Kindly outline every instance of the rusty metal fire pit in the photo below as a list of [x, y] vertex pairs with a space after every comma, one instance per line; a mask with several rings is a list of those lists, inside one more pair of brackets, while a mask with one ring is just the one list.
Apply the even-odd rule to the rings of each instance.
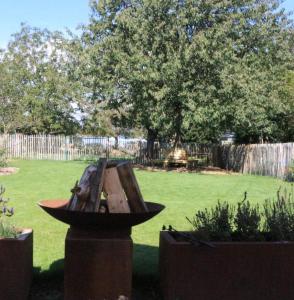
[[69, 225], [73, 226], [77, 228], [82, 228], [89, 227], [93, 229], [101, 230], [129, 228], [136, 225], [140, 224], [152, 218], [159, 213], [164, 209], [164, 205], [156, 203], [149, 202], [145, 202], [147, 206], [148, 210], [147, 212], [134, 213], [114, 213], [104, 214], [93, 212], [85, 212], [68, 210], [67, 208], [68, 200], [44, 200], [39, 203], [39, 206], [43, 209], [49, 214], [56, 219]]
[[[145, 202], [140, 191], [135, 175], [130, 164], [110, 161], [101, 158], [96, 165], [91, 165], [86, 168], [80, 180], [71, 191], [73, 196], [68, 200], [43, 200], [38, 205], [56, 219], [70, 225], [65, 241], [64, 282], [64, 300], [78, 300], [87, 299], [104, 300], [131, 299], [132, 287], [132, 270], [133, 242], [131, 238], [131, 228], [152, 218], [164, 209], [163, 205], [150, 202]], [[105, 200], [101, 199], [103, 194]]]

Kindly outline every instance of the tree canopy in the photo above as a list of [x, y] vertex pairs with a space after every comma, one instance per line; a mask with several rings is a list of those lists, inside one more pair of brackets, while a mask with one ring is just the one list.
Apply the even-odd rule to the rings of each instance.
[[21, 30], [13, 36], [7, 48], [0, 53], [0, 132], [7, 132], [72, 134], [76, 132], [106, 135], [132, 134], [137, 130], [143, 130], [151, 144], [155, 139], [178, 142], [182, 141], [207, 142], [218, 141], [222, 133], [229, 131], [236, 133], [238, 142], [282, 141], [294, 141], [293, 65], [294, 39], [293, 23], [280, 7], [280, 0], [104, 0], [94, 0], [90, 2], [91, 16], [88, 23], [82, 29], [82, 37], [71, 35], [66, 38], [63, 34], [22, 25]]
[[69, 80], [68, 67], [70, 57], [67, 50], [68, 43], [61, 33], [38, 29], [23, 25], [20, 32], [16, 33], [13, 37], [6, 50], [2, 52], [0, 63], [1, 76], [0, 79], [0, 99], [1, 103], [0, 112], [0, 129], [4, 132], [45, 133], [50, 133], [54, 134], [61, 133], [75, 133], [78, 127], [78, 123], [74, 115], [79, 93], [76, 89], [72, 81]]
[[275, 0], [262, 1], [244, 0], [240, 1], [214, 0], [207, 1], [193, 0], [142, 0], [114, 1], [106, 0], [91, 2], [92, 15], [89, 24], [85, 29], [83, 41], [89, 56], [89, 74], [97, 79], [93, 81], [93, 93], [97, 100], [106, 102], [109, 108], [116, 109], [123, 105], [133, 126], [139, 125], [146, 129], [150, 137], [180, 140], [207, 141], [216, 141], [222, 132], [229, 130], [236, 133], [240, 141], [253, 142], [264, 140], [282, 140], [287, 138], [281, 135], [280, 121], [284, 114], [291, 109], [289, 105], [289, 98], [283, 89], [286, 73], [294, 67], [290, 44], [293, 28], [286, 14], [279, 7], [279, 1]]

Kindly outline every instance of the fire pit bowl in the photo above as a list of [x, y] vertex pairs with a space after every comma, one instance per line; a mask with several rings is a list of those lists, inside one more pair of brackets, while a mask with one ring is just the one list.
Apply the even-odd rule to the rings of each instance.
[[140, 224], [150, 219], [162, 211], [166, 206], [157, 203], [145, 202], [148, 208], [148, 212], [138, 213], [111, 213], [105, 214], [101, 213], [89, 212], [74, 211], [66, 209], [66, 206], [69, 200], [44, 200], [39, 203], [40, 207], [53, 217], [58, 220], [65, 223], [75, 227], [89, 227], [97, 229], [112, 229], [129, 228], [136, 225]]

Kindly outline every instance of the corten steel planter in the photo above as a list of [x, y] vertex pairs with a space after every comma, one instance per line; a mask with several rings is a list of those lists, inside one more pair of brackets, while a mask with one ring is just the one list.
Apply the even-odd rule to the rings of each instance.
[[148, 208], [148, 212], [140, 213], [117, 213], [105, 214], [90, 212], [73, 211], [66, 209], [67, 200], [45, 200], [39, 204], [44, 210], [55, 218], [70, 225], [65, 241], [64, 292], [65, 296], [64, 300], [116, 300], [122, 295], [131, 299], [132, 283], [132, 257], [133, 243], [131, 237], [131, 227], [144, 222], [148, 220], [160, 212], [165, 207], [159, 204], [145, 202]]
[[165, 300], [274, 300], [280, 299], [287, 300], [294, 299], [294, 242], [214, 242], [215, 248], [211, 248], [207, 246], [194, 246], [187, 242], [178, 241], [168, 232], [165, 231], [160, 233], [160, 277], [161, 289]]
[[33, 231], [30, 229], [23, 229], [22, 232], [18, 238], [0, 238], [0, 281], [1, 285], [0, 298], [2, 300], [23, 300], [28, 299], [32, 277], [33, 259]]

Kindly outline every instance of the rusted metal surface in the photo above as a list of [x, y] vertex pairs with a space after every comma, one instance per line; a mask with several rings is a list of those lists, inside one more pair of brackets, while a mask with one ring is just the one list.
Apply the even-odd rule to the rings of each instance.
[[211, 248], [206, 246], [195, 246], [188, 242], [178, 241], [168, 232], [165, 231], [160, 233], [160, 282], [164, 300], [173, 300], [177, 299], [192, 300], [198, 299], [221, 300], [275, 300], [279, 299], [288, 300], [294, 299], [294, 242], [214, 242], [215, 248]]
[[132, 283], [132, 251], [133, 245], [131, 237], [109, 238], [103, 238], [100, 233], [89, 233], [89, 231], [78, 231], [70, 229], [67, 234], [65, 242], [65, 273], [64, 284], [65, 300], [84, 300], [88, 299], [99, 300], [117, 300], [122, 295], [131, 299]]
[[0, 238], [0, 279], [1, 285], [0, 300], [24, 300], [28, 298], [32, 279], [33, 259], [33, 233], [31, 229], [25, 229], [19, 238]]
[[119, 228], [117, 229], [128, 228], [140, 224], [152, 218], [163, 210], [164, 206], [160, 204], [156, 203], [149, 202], [145, 202], [148, 208], [148, 212], [132, 213], [109, 213], [105, 214], [93, 212], [89, 212], [71, 211], [66, 209], [66, 206], [69, 200], [44, 200], [39, 203], [39, 206], [45, 210], [49, 214], [56, 219], [72, 226], [79, 227], [90, 227], [100, 229], [112, 229]]
[[156, 203], [146, 202], [148, 212], [133, 213], [105, 213], [73, 211], [67, 209], [68, 200], [43, 200], [39, 204], [46, 212], [56, 219], [70, 225], [65, 242], [65, 258], [64, 281], [65, 300], [84, 300], [88, 299], [99, 300], [117, 300], [121, 296], [125, 296], [131, 300], [132, 280], [132, 255], [133, 243], [131, 237], [131, 227], [142, 223], [152, 218], [165, 208], [164, 206]]

